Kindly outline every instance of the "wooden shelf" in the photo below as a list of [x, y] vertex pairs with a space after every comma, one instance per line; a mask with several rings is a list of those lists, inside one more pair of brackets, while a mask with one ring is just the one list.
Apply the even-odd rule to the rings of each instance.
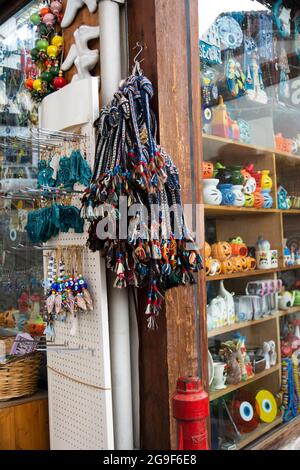
[[265, 434], [266, 433], [282, 423], [282, 418], [283, 417], [279, 416], [271, 423], [262, 423], [251, 433], [244, 435], [243, 436], [240, 442], [237, 443], [236, 448], [238, 450], [242, 449]]
[[281, 366], [278, 363], [277, 365], [254, 375], [254, 376], [246, 381], [240, 383], [236, 385], [230, 385], [225, 388], [227, 389], [217, 390], [210, 390], [209, 393], [209, 400], [212, 401], [237, 390], [249, 384], [267, 376], [279, 370]]
[[[279, 315], [283, 312], [277, 312], [272, 315], [267, 316], [262, 318], [258, 320], [248, 321], [244, 322], [236, 323], [232, 325], [214, 329], [208, 332], [208, 338], [212, 338], [221, 335], [234, 331], [246, 328], [252, 326], [258, 325], [265, 322], [273, 320], [282, 315]], [[300, 308], [299, 306], [299, 310], [300, 312]]]
[[284, 272], [285, 271], [291, 271], [300, 269], [300, 265], [295, 265], [291, 266], [286, 266], [282, 268], [280, 268], [280, 271]]
[[[222, 206], [204, 205], [205, 216], [220, 216], [239, 215], [260, 214], [265, 214], [263, 215], [269, 214], [278, 213], [282, 212], [278, 209], [273, 208], [271, 209], [261, 209], [241, 207], [229, 206]], [[300, 215], [300, 210], [299, 213]]]
[[207, 134], [203, 134], [203, 144], [206, 151], [205, 153], [208, 158], [213, 157], [219, 157], [216, 153], [218, 148], [228, 147], [228, 150], [234, 150], [237, 152], [243, 153], [246, 156], [251, 157], [251, 155], [267, 154], [273, 154], [279, 159], [289, 159], [300, 163], [300, 156], [292, 153], [280, 152], [275, 149], [262, 147], [251, 144], [247, 144], [229, 139]]
[[213, 281], [217, 281], [229, 279], [235, 279], [239, 278], [248, 277], [260, 276], [260, 275], [276, 273], [276, 272], [281, 271], [281, 268], [275, 268], [277, 269], [260, 270], [248, 271], [244, 271], [236, 273], [230, 274], [223, 274], [216, 276], [206, 276], [206, 281], [208, 282]]
[[282, 317], [293, 314], [300, 312], [300, 306], [296, 306], [298, 307], [293, 307], [289, 309], [285, 310], [282, 310], [278, 312], [278, 316], [281, 317]]

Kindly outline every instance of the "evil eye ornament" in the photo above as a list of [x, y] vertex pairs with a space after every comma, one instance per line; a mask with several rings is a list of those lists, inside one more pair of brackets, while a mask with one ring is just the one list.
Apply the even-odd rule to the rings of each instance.
[[212, 118], [212, 111], [210, 107], [205, 107], [203, 110], [203, 119], [204, 123], [208, 124], [209, 123], [211, 122]]
[[243, 434], [250, 433], [248, 432], [253, 432], [256, 427], [257, 427], [259, 423], [256, 411], [250, 401], [243, 400], [243, 401], [238, 400], [234, 400], [232, 404], [232, 416], [234, 420], [238, 427], [239, 431]]
[[256, 410], [259, 416], [261, 421], [267, 423], [272, 423], [275, 419], [277, 415], [277, 405], [274, 397], [272, 393], [266, 390], [261, 390], [256, 396], [255, 402]]
[[225, 15], [217, 21], [217, 25], [219, 33], [220, 38], [223, 45], [227, 48], [231, 49], [235, 49], [241, 46], [243, 39], [243, 34], [240, 26], [238, 22], [233, 18], [229, 15]]

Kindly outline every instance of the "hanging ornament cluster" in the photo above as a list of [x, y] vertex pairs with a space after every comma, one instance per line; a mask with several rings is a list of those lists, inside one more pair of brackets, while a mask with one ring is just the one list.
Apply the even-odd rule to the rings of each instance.
[[[84, 193], [82, 214], [90, 223], [88, 245], [92, 251], [100, 250], [105, 258], [107, 267], [116, 274], [115, 287], [120, 288], [131, 286], [148, 289], [148, 304], [145, 312], [149, 328], [155, 328], [166, 290], [176, 286], [194, 282], [193, 273], [202, 269], [202, 260], [184, 220], [178, 171], [171, 158], [156, 142], [156, 119], [148, 104], [153, 95], [152, 83], [138, 70], [121, 84], [110, 105], [103, 108], [98, 123], [98, 137], [96, 151], [94, 172], [90, 188]], [[106, 225], [108, 219], [109, 232], [99, 236], [102, 225]], [[108, 203], [112, 209], [104, 219], [105, 207]], [[127, 235], [121, 235], [127, 215]], [[125, 214], [120, 206], [126, 197]], [[135, 204], [139, 205], [141, 212], [135, 213]], [[193, 245], [190, 251], [188, 242]]]
[[56, 256], [51, 256], [48, 263], [48, 279], [46, 283], [47, 291], [46, 310], [47, 308], [47, 327], [45, 332], [46, 336], [55, 337], [55, 328], [54, 330], [55, 321], [66, 321], [67, 317], [71, 316], [71, 323], [70, 336], [76, 336], [78, 329], [78, 315], [93, 310], [93, 303], [92, 298], [88, 290], [87, 284], [82, 275], [82, 247], [63, 247], [64, 257], [62, 257], [62, 249], [56, 249]]
[[64, 43], [60, 26], [63, 16], [62, 10], [63, 8], [61, 1], [51, 1], [46, 0], [45, 7], [41, 8], [39, 12], [33, 13], [30, 17], [31, 26], [36, 27], [38, 37], [36, 41], [35, 46], [31, 51], [31, 57], [33, 64], [27, 71], [28, 75], [25, 81], [25, 86], [29, 91], [34, 101], [40, 102], [45, 96], [66, 86], [68, 82], [64, 77], [63, 71], [61, 69], [61, 65], [63, 57], [63, 49]]

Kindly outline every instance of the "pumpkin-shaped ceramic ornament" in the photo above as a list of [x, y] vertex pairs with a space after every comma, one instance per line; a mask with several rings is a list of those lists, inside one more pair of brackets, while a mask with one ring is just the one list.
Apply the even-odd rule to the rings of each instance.
[[204, 249], [205, 259], [209, 258], [211, 255], [211, 247], [205, 240]]
[[241, 237], [236, 237], [236, 238], [231, 240], [230, 242], [232, 254], [234, 256], [247, 256], [248, 254], [248, 249], [246, 245]]
[[234, 271], [235, 270], [234, 265], [232, 261], [232, 259], [227, 259], [224, 261], [222, 261], [221, 266], [221, 270], [222, 274], [232, 274]]
[[234, 272], [241, 272], [243, 271], [243, 267], [244, 265], [240, 256], [237, 256], [232, 258], [232, 262], [234, 267]]
[[220, 261], [225, 261], [225, 260], [230, 258], [232, 254], [231, 246], [228, 242], [224, 241], [222, 241], [216, 243], [212, 245], [212, 256]]

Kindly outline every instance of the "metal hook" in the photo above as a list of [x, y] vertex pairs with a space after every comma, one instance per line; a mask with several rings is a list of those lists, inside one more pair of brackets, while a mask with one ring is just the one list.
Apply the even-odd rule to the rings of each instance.
[[135, 64], [138, 63], [138, 58], [142, 52], [144, 48], [138, 41], [135, 46], [133, 48], [134, 51], [138, 46], [140, 49], [134, 58], [133, 61]]

